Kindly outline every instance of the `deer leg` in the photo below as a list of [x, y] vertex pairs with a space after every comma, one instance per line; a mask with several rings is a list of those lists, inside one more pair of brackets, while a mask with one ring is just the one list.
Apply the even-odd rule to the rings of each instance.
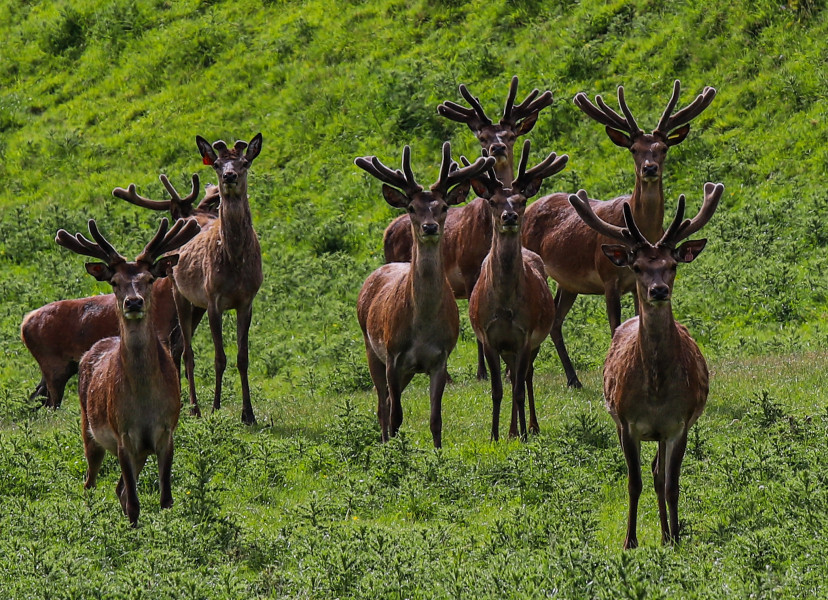
[[479, 339], [477, 342], [478, 358], [477, 379], [480, 381], [486, 380], [488, 378], [488, 374], [486, 368], [486, 359], [482, 342], [481, 343]]
[[492, 424], [490, 438], [491, 442], [499, 440], [499, 420], [503, 391], [501, 376], [501, 367], [499, 354], [492, 348], [484, 345], [484, 353], [491, 375], [492, 415]]
[[68, 363], [64, 363], [48, 369], [44, 377], [47, 392], [45, 406], [55, 409], [61, 406], [65, 390], [68, 380], [78, 372], [78, 363], [73, 360]]
[[670, 543], [679, 543], [678, 497], [679, 499], [679, 480], [682, 463], [686, 449], [687, 439], [687, 429], [675, 440], [671, 440], [666, 443], [666, 488], [665, 490], [666, 500], [669, 510], [670, 532]]
[[223, 375], [226, 368], [226, 355], [223, 347], [222, 324], [222, 312], [214, 301], [208, 302], [207, 314], [214, 347], [215, 389], [212, 411], [220, 409], [221, 405], [221, 398]]
[[433, 371], [430, 375], [430, 384], [429, 388], [430, 396], [430, 428], [435, 448], [441, 448], [442, 422], [441, 410], [442, 398], [446, 382], [446, 375], [445, 362], [443, 366]]
[[366, 338], [366, 352], [369, 371], [377, 393], [378, 399], [377, 415], [381, 431], [381, 442], [387, 442], [389, 438], [389, 428], [390, 406], [388, 402], [388, 385], [386, 375], [386, 366], [382, 362], [370, 349], [368, 340]]
[[248, 425], [254, 425], [256, 422], [251, 403], [248, 377], [248, 371], [249, 359], [248, 355], [249, 339], [249, 330], [252, 319], [252, 303], [245, 307], [237, 309], [237, 365], [241, 379], [243, 404], [242, 417], [242, 422]]
[[[183, 348], [183, 353], [185, 368], [185, 374], [188, 382], [190, 407], [190, 414], [194, 416], [200, 417], [201, 413], [198, 405], [194, 377], [194, 359], [192, 345], [192, 338], [195, 319], [196, 308], [174, 288], [174, 295], [181, 333]], [[203, 316], [203, 309], [201, 313]]]
[[29, 397], [29, 401], [31, 401], [38, 397], [42, 397], [41, 404], [44, 406], [48, 405], [49, 395], [47, 385], [46, 387], [45, 375], [42, 375], [41, 379]]
[[84, 447], [84, 451], [88, 466], [84, 486], [85, 490], [95, 487], [97, 477], [105, 457], [106, 451], [93, 437], [89, 430], [88, 421], [84, 410], [81, 415], [82, 427], [82, 439]]
[[527, 368], [529, 360], [528, 351], [524, 349], [515, 356], [514, 363], [511, 367], [512, 377], [512, 423], [510, 429], [510, 437], [518, 437], [522, 441], [527, 441], [527, 433], [525, 409], [526, 390]]
[[160, 503], [161, 508], [171, 508], [174, 502], [171, 491], [171, 471], [174, 448], [173, 436], [171, 430], [164, 430], [156, 444], [155, 452], [158, 458]]
[[612, 335], [621, 323], [621, 311], [620, 294], [617, 280], [605, 282], [605, 298], [607, 314]]
[[567, 379], [567, 386], [581, 389], [582, 385], [572, 364], [566, 348], [562, 333], [562, 325], [566, 316], [577, 298], [577, 294], [566, 290], [558, 286], [555, 299], [555, 316], [552, 327], [550, 332], [550, 336], [555, 346]]
[[121, 502], [122, 508], [129, 519], [132, 526], [136, 528], [140, 510], [140, 505], [137, 493], [137, 469], [122, 439], [118, 446], [118, 457], [122, 474], [116, 487], [116, 491]]
[[670, 535], [669, 531], [665, 493], [666, 452], [666, 441], [659, 441], [657, 452], [652, 464], [652, 470], [654, 481], [654, 486], [658, 501], [659, 516], [662, 534], [662, 543], [665, 544], [669, 543]]
[[388, 384], [388, 393], [390, 406], [389, 415], [390, 436], [393, 437], [397, 434], [403, 421], [403, 411], [401, 403], [401, 394], [412, 378], [413, 374], [405, 374], [401, 375], [392, 358], [389, 356], [386, 368], [386, 377]]
[[532, 354], [530, 363], [528, 366], [526, 377], [526, 390], [530, 416], [529, 425], [529, 433], [536, 435], [540, 433], [539, 425], [537, 419], [535, 407], [533, 383], [534, 367], [534, 360], [538, 353], [539, 349], [536, 349]]
[[621, 435], [621, 443], [628, 469], [628, 485], [629, 505], [627, 533], [624, 543], [624, 549], [636, 548], [638, 544], [636, 531], [638, 503], [642, 489], [642, 484], [640, 464], [640, 442], [633, 439], [627, 427], [622, 427], [620, 431]]

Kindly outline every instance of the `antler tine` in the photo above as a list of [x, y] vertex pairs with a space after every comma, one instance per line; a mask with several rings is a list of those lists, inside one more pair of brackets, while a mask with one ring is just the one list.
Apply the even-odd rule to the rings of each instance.
[[675, 106], [678, 98], [677, 90], [679, 86], [679, 82], [677, 79], [674, 85], [674, 97], [660, 120], [656, 131], [666, 135], [672, 130], [688, 123], [699, 115], [711, 104], [717, 93], [716, 89], [710, 86], [706, 86], [702, 92], [687, 106], [681, 109], [671, 116], [669, 114]]
[[612, 128], [624, 131], [628, 129], [626, 121], [612, 109], [607, 106], [600, 95], [596, 95], [596, 102], [601, 108], [592, 103], [588, 98], [585, 93], [580, 92], [574, 97], [573, 102], [588, 116], [599, 123]]
[[[509, 93], [504, 107], [503, 116], [503, 121], [509, 121], [511, 116], [512, 110], [517, 93], [518, 83], [518, 78], [516, 75], [511, 78]], [[537, 89], [533, 92], [537, 95]]]
[[667, 132], [670, 130], [665, 128], [669, 122], [672, 113], [678, 100], [680, 91], [680, 82], [677, 78], [674, 82], [672, 95], [656, 127], [655, 131], [663, 132]]
[[492, 121], [487, 117], [478, 99], [472, 95], [464, 84], [460, 84], [459, 89], [461, 94], [472, 107], [481, 125], [491, 125]]
[[171, 228], [167, 232], [168, 224], [167, 218], [163, 218], [156, 233], [152, 239], [145, 247], [141, 254], [135, 260], [151, 264], [160, 256], [178, 248], [187, 242], [200, 232], [200, 227], [196, 221], [191, 219], [180, 219], [175, 222]]
[[443, 145], [442, 150], [443, 155], [439, 179], [429, 188], [433, 191], [440, 191], [444, 193], [454, 186], [474, 177], [475, 177], [493, 167], [495, 161], [495, 157], [480, 157], [473, 163], [464, 167], [455, 169], [451, 169], [451, 164], [456, 164], [451, 159], [451, 153], [450, 142], [446, 141]]
[[565, 154], [559, 157], [555, 152], [551, 152], [543, 161], [526, 171], [526, 167], [530, 147], [529, 140], [526, 140], [522, 149], [518, 171], [518, 175], [512, 185], [513, 188], [521, 187], [525, 184], [537, 178], [545, 179], [562, 170], [567, 164], [569, 157]]
[[[515, 123], [540, 111], [554, 102], [552, 91], [546, 90], [541, 95], [539, 90], [535, 87], [519, 105], [513, 107], [507, 100], [508, 113], [505, 109], [503, 120]], [[512, 103], [517, 90], [517, 85], [518, 79], [515, 75], [512, 80], [512, 89], [510, 89], [510, 96]]]
[[[715, 212], [724, 190], [724, 185], [720, 183], [707, 182], [704, 187], [704, 198], [702, 206], [697, 214], [693, 219], [685, 220], [676, 228], [674, 232], [669, 239], [666, 232], [660, 243], [667, 245], [673, 245], [686, 238], [692, 235], [699, 230], [708, 222]], [[672, 224], [668, 232], [673, 229]]]
[[181, 204], [192, 204], [199, 194], [200, 190], [200, 180], [198, 174], [193, 174], [191, 192], [184, 198], [181, 197], [168, 178], [165, 174], [161, 174], [159, 177], [166, 190], [170, 195], [174, 203]]
[[625, 117], [629, 128], [628, 131], [632, 136], [641, 131], [636, 122], [630, 110], [629, 109], [625, 100], [624, 89], [620, 84], [618, 87], [618, 99], [619, 105]]
[[595, 214], [590, 204], [586, 191], [582, 189], [575, 194], [570, 194], [568, 198], [570, 203], [584, 222], [590, 227], [599, 233], [615, 239], [630, 245], [630, 235], [627, 229], [605, 222]]
[[390, 168], [381, 163], [376, 156], [371, 156], [359, 157], [354, 160], [355, 164], [384, 183], [391, 185], [405, 191], [410, 194], [418, 192], [424, 189], [415, 180], [410, 165], [410, 148], [407, 144], [403, 150], [402, 166], [405, 172]]
[[666, 246], [674, 245], [679, 240], [675, 237], [684, 220], [686, 204], [686, 199], [684, 194], [680, 194], [677, 204], [677, 211], [669, 227], [662, 236], [657, 245]]
[[73, 236], [63, 229], [59, 229], [56, 235], [55, 241], [60, 245], [78, 254], [92, 257], [105, 261], [110, 266], [126, 261], [125, 257], [119, 254], [103, 237], [98, 230], [94, 219], [89, 219], [88, 224], [89, 230], [96, 242], [92, 242], [79, 233]]
[[108, 264], [112, 265], [121, 262], [125, 262], [126, 258], [119, 253], [103, 236], [100, 232], [94, 219], [90, 219], [88, 223], [88, 227], [91, 234], [97, 244], [108, 256]]
[[116, 187], [112, 192], [113, 196], [121, 199], [141, 207], [161, 211], [165, 211], [170, 209], [171, 205], [171, 201], [155, 201], [141, 196], [137, 194], [135, 184], [130, 184], [127, 189]]
[[[478, 180], [485, 186], [491, 190], [496, 185], [502, 185], [502, 184], [497, 177], [493, 165], [488, 168], [473, 177]], [[460, 158], [462, 164], [466, 167], [471, 166], [472, 163], [462, 154]], [[488, 156], [488, 155], [484, 153], [484, 158]]]
[[650, 246], [650, 243], [640, 231], [634, 220], [631, 208], [628, 202], [623, 202], [623, 210], [627, 233], [628, 243], [634, 242], [633, 246]]

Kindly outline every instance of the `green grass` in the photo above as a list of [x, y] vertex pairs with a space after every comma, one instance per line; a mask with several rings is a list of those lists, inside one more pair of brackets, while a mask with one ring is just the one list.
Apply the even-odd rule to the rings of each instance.
[[[7, 0], [0, 13], [0, 380], [0, 597], [239, 597], [513, 597], [616, 598], [825, 597], [827, 448], [826, 208], [828, 12], [821, 0], [698, 2], [650, 0], [474, 0], [383, 0], [360, 2], [221, 0], [63, 0], [55, 2]], [[394, 166], [408, 143], [418, 180], [435, 179], [442, 141], [451, 140], [454, 155], [476, 156], [479, 147], [467, 129], [436, 115], [439, 101], [461, 101], [456, 86], [464, 82], [492, 115], [502, 106], [511, 75], [520, 75], [520, 97], [534, 87], [553, 90], [555, 98], [530, 135], [534, 154], [569, 153], [570, 163], [541, 193], [586, 188], [593, 197], [611, 198], [633, 190], [632, 160], [570, 102], [575, 93], [601, 94], [612, 104], [620, 83], [642, 128], [654, 127], [676, 77], [682, 81], [682, 103], [712, 84], [719, 95], [665, 160], [667, 215], [683, 192], [691, 212], [699, 206], [705, 180], [727, 185], [720, 209], [702, 233], [710, 240], [702, 257], [679, 272], [673, 310], [698, 341], [712, 366], [710, 405], [693, 431], [682, 479], [681, 515], [686, 539], [678, 549], [660, 547], [655, 495], [645, 473], [638, 551], [621, 552], [626, 516], [626, 476], [623, 458], [600, 396], [600, 368], [609, 343], [603, 298], [579, 298], [565, 325], [565, 339], [586, 388], [568, 391], [552, 345], [543, 345], [536, 367], [541, 436], [526, 443], [489, 443], [489, 386], [474, 380], [475, 343], [462, 301], [461, 340], [449, 363], [455, 381], [444, 397], [444, 450], [431, 450], [424, 379], [416, 379], [405, 393], [403, 436], [381, 446], [354, 305], [361, 282], [381, 261], [381, 232], [396, 213], [382, 201], [378, 183], [353, 166], [353, 157], [374, 154]], [[263, 249], [265, 282], [255, 302], [251, 339], [251, 378], [258, 428], [241, 427], [232, 315], [226, 316], [226, 409], [201, 421], [184, 417], [176, 436], [172, 511], [159, 511], [154, 463], [141, 475], [141, 527], [131, 531], [113, 494], [118, 468], [110, 456], [97, 490], [84, 493], [76, 382], [71, 382], [59, 412], [37, 411], [27, 398], [40, 375], [18, 336], [23, 314], [50, 301], [110, 291], [84, 274], [81, 260], [53, 244], [56, 229], [82, 231], [93, 216], [118, 249], [134, 256], [156, 229], [159, 217], [111, 198], [111, 189], [134, 182], [142, 195], [162, 199], [161, 172], [182, 190], [194, 171], [211, 183], [193, 138], [247, 140], [261, 130], [265, 144], [250, 173], [251, 206]], [[196, 376], [202, 403], [212, 392], [212, 347], [206, 326], [196, 334]]]

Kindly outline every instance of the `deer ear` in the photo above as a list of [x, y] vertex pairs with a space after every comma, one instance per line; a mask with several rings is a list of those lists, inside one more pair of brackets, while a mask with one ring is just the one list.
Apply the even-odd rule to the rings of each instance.
[[536, 177], [530, 181], [525, 185], [521, 191], [527, 200], [528, 199], [536, 195], [539, 191], [544, 179], [540, 177]]
[[409, 198], [404, 194], [398, 190], [386, 184], [383, 184], [382, 189], [383, 196], [388, 204], [395, 208], [406, 209], [409, 203]]
[[212, 165], [217, 159], [217, 155], [208, 141], [200, 136], [196, 136], [196, 143], [205, 165]]
[[517, 124], [516, 130], [515, 132], [518, 137], [524, 135], [528, 133], [532, 130], [536, 123], [539, 115], [538, 113], [533, 113], [525, 118]]
[[477, 195], [478, 196], [486, 199], [490, 199], [492, 195], [487, 186], [477, 179], [471, 179], [471, 185]]
[[686, 124], [667, 135], [666, 143], [669, 147], [677, 145], [682, 142], [686, 138], [689, 133], [690, 129], [690, 125]]
[[676, 261], [682, 263], [690, 263], [701, 253], [707, 243], [707, 239], [701, 239], [699, 240], [690, 240], [684, 243], [674, 250], [673, 254]]
[[470, 189], [470, 181], [466, 181], [455, 187], [445, 195], [445, 200], [450, 207], [464, 202]]
[[110, 268], [105, 263], [86, 263], [85, 265], [87, 272], [99, 281], [108, 282], [111, 280], [113, 274]]
[[156, 278], [162, 278], [171, 274], [171, 270], [178, 262], [180, 256], [176, 254], [162, 257], [154, 263], [150, 269], [150, 273]]
[[262, 146], [262, 134], [258, 133], [250, 142], [244, 157], [251, 162], [258, 156], [261, 150]]
[[605, 127], [608, 136], [612, 142], [621, 147], [628, 148], [632, 146], [633, 142], [631, 138], [626, 134], [618, 130], [612, 128], [608, 126]]
[[602, 250], [612, 263], [619, 267], [629, 266], [631, 263], [631, 257], [627, 246], [616, 244], [602, 244]]

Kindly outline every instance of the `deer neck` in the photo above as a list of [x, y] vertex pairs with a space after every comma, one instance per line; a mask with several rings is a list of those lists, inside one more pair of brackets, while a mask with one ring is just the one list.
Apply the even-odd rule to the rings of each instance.
[[127, 321], [121, 314], [119, 318], [119, 324], [120, 344], [119, 349], [125, 378], [138, 384], [143, 385], [152, 380], [156, 375], [159, 363], [159, 353], [157, 337], [152, 324], [152, 316], [148, 313], [140, 320]]
[[441, 247], [442, 243], [421, 243], [415, 239], [415, 243], [412, 248], [412, 257], [408, 292], [416, 313], [430, 319], [434, 313], [443, 303], [445, 276]]
[[514, 180], [513, 159], [512, 151], [508, 151], [505, 156], [497, 158], [493, 168], [497, 179], [501, 181], [504, 187], [510, 187]]
[[219, 211], [220, 229], [219, 233], [222, 252], [237, 255], [243, 253], [250, 242], [253, 229], [252, 222], [252, 215], [247, 197], [246, 187], [231, 196], [222, 193]]
[[504, 302], [518, 295], [523, 290], [524, 277], [522, 247], [520, 233], [503, 233], [498, 230], [495, 222], [493, 229], [492, 245], [487, 267], [489, 271], [493, 287]]
[[651, 182], [644, 181], [642, 177], [637, 176], [634, 190], [630, 200], [630, 204], [635, 222], [646, 239], [652, 243], [657, 243], [663, 234], [664, 204], [663, 186], [661, 177]]
[[673, 316], [671, 305], [669, 301], [659, 305], [652, 305], [643, 300], [639, 300], [640, 309], [638, 334], [639, 350], [641, 354], [642, 364], [646, 366], [645, 375], [654, 387], [659, 387], [669, 375], [669, 370], [661, 367], [674, 365], [678, 361], [680, 350], [679, 332]]

